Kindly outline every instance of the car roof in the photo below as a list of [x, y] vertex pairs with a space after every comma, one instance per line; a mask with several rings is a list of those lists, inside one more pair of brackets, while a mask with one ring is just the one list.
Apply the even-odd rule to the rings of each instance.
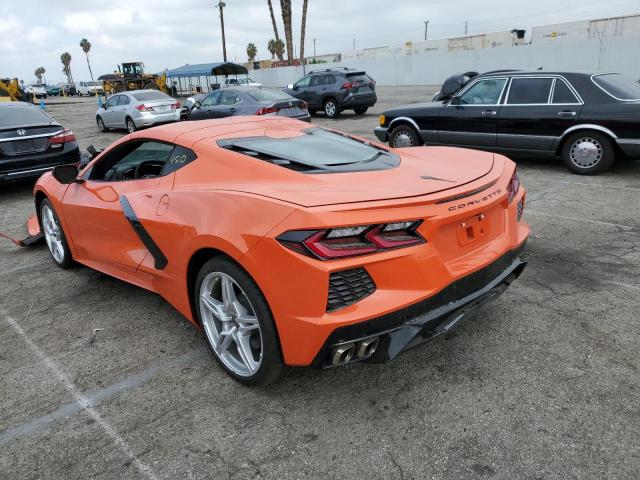
[[337, 68], [331, 68], [316, 70], [309, 72], [310, 75], [324, 73], [364, 73], [362, 74], [367, 73], [363, 70], [353, 69], [352, 68], [344, 67], [341, 67]]
[[588, 75], [588, 76], [605, 74], [614, 72], [607, 72], [583, 70], [498, 70], [494, 71], [483, 73], [473, 78], [475, 79], [486, 76], [503, 76], [507, 75], [512, 76], [529, 76], [568, 75]]

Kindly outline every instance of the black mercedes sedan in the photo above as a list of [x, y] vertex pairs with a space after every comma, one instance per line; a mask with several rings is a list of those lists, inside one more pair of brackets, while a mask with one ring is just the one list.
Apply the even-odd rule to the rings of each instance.
[[72, 131], [63, 127], [43, 110], [30, 103], [20, 102], [1, 102], [0, 107], [0, 183], [7, 182], [22, 178], [36, 177], [58, 165], [80, 163], [80, 151]]
[[230, 88], [223, 88], [215, 91], [204, 97], [198, 96], [194, 97], [194, 102], [190, 109], [184, 111], [182, 116], [190, 120], [199, 120], [226, 117], [240, 115], [271, 115], [284, 116], [306, 121], [311, 121], [306, 102], [295, 98], [280, 90], [253, 86], [239, 86]]
[[385, 111], [380, 117], [380, 126], [373, 131], [378, 138], [393, 147], [406, 147], [424, 145], [441, 145], [458, 146], [493, 151], [509, 155], [560, 157], [569, 169], [578, 174], [595, 174], [608, 170], [618, 156], [640, 158], [640, 84], [618, 73], [555, 72], [539, 71], [501, 71], [475, 76], [447, 100], [401, 106]]

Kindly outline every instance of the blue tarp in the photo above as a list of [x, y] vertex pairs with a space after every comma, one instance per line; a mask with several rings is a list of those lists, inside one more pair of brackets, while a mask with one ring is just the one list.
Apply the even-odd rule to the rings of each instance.
[[166, 71], [167, 77], [176, 78], [194, 77], [223, 75], [225, 76], [243, 74], [248, 74], [248, 70], [244, 66], [229, 62], [225, 62], [221, 63], [187, 64], [177, 68]]

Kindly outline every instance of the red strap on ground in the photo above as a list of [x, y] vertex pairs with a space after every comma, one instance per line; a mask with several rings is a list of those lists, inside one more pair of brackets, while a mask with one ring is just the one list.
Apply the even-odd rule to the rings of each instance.
[[0, 236], [9, 240], [17, 246], [21, 246], [20, 247], [24, 246], [20, 240], [17, 240], [1, 232], [0, 231]]

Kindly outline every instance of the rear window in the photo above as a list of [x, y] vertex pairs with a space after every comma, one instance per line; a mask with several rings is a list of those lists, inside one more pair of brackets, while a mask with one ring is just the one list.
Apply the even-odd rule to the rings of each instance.
[[633, 101], [640, 100], [640, 84], [633, 80], [620, 74], [606, 74], [602, 75], [596, 75], [592, 77], [593, 82], [608, 94], [615, 99], [625, 101]]
[[346, 76], [349, 81], [355, 83], [364, 83], [371, 82], [374, 80], [373, 79], [363, 72], [360, 72], [356, 73], [348, 73]]
[[292, 99], [293, 97], [281, 91], [277, 90], [256, 90], [247, 92], [250, 97], [259, 102], [269, 101], [288, 100]]
[[553, 93], [552, 103], [557, 104], [573, 104], [580, 103], [579, 101], [566, 83], [562, 80], [558, 78], [556, 81]]
[[389, 169], [395, 167], [399, 164], [399, 157], [395, 154], [366, 142], [360, 141], [344, 135], [318, 128], [311, 128], [305, 130], [301, 136], [289, 138], [255, 137], [224, 140], [217, 142], [221, 147], [287, 168], [308, 173], [323, 173]]
[[157, 91], [151, 91], [149, 92], [144, 92], [132, 94], [133, 97], [138, 101], [142, 101], [142, 102], [146, 101], [165, 100], [171, 100], [173, 98], [161, 92]]
[[27, 106], [9, 106], [0, 108], [0, 128], [16, 126], [44, 125], [48, 125], [52, 123], [52, 119], [38, 108]]

